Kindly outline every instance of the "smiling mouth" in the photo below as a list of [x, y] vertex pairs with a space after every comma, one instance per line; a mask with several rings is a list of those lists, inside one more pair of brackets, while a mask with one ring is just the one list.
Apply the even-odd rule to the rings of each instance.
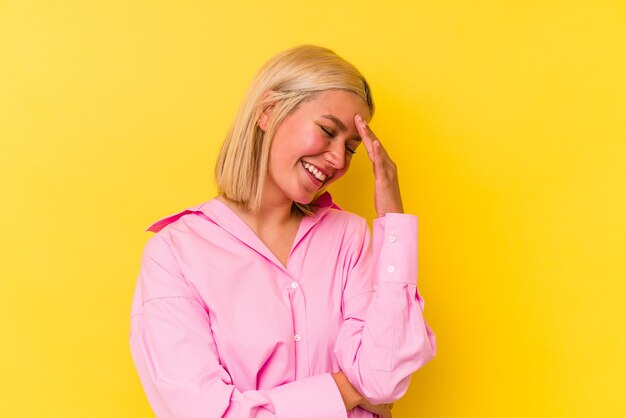
[[324, 174], [314, 166], [311, 164], [304, 161], [302, 161], [302, 164], [305, 169], [310, 173], [318, 180], [323, 183], [327, 178], [328, 177]]

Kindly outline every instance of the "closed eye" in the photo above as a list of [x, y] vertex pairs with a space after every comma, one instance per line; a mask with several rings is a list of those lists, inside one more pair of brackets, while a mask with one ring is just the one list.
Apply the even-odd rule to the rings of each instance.
[[321, 130], [323, 131], [326, 136], [330, 138], [334, 137], [334, 132], [327, 128], [324, 128], [326, 127], [320, 125]]
[[356, 140], [350, 140], [346, 142], [345, 147], [347, 152], [352, 155], [356, 153], [357, 151], [358, 146], [360, 145], [361, 141], [360, 139]]
[[[331, 138], [335, 137], [335, 132], [330, 129], [325, 127], [321, 125], [319, 125], [320, 128], [326, 137]], [[357, 151], [347, 145], [345, 147], [346, 152], [350, 154], [350, 155], [354, 155]]]

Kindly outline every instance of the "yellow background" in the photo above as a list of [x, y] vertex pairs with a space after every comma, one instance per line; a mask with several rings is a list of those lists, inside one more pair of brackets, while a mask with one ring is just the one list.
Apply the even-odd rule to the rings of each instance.
[[[370, 81], [379, 110], [372, 125], [399, 166], [406, 209], [420, 216], [420, 288], [426, 300], [426, 316], [438, 336], [438, 357], [415, 375], [410, 389], [394, 409], [395, 417], [626, 417], [626, 46], [626, 4], [622, 1], [401, 1], [395, 2], [320, 0], [313, 2], [273, 1], [53, 1], [0, 0], [0, 333], [0, 417], [151, 417], [129, 354], [128, 335], [130, 302], [149, 223], [214, 195], [212, 172], [216, 152], [247, 86], [259, 66], [274, 53], [296, 44], [313, 43], [330, 47], [360, 68]], [[337, 202], [372, 219], [372, 178], [364, 151], [360, 152], [348, 177], [333, 190]]]

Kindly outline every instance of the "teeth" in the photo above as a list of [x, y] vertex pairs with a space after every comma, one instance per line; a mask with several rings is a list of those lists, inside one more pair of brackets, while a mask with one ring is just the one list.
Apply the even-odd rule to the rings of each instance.
[[317, 169], [312, 165], [306, 162], [303, 162], [303, 166], [312, 174], [319, 180], [322, 182], [328, 177], [325, 175]]

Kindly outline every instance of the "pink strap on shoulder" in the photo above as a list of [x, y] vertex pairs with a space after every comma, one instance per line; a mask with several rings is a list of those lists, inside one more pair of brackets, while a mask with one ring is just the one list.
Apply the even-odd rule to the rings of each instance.
[[154, 232], [158, 232], [162, 229], [169, 224], [174, 222], [183, 216], [189, 214], [193, 213], [197, 213], [199, 211], [193, 210], [188, 209], [173, 215], [167, 217], [157, 221], [148, 227], [146, 231]]

